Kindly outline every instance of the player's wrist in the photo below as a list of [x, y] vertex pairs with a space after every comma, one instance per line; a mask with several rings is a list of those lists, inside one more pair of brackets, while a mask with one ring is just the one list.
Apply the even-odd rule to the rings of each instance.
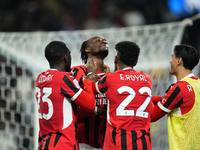
[[89, 75], [93, 73], [94, 72], [88, 72], [87, 75]]
[[89, 72], [86, 74], [87, 75], [82, 78], [84, 82], [84, 80], [88, 78], [85, 77], [87, 76], [93, 73], [94, 72]]
[[94, 112], [95, 115], [98, 115], [97, 111], [97, 107], [96, 105]]

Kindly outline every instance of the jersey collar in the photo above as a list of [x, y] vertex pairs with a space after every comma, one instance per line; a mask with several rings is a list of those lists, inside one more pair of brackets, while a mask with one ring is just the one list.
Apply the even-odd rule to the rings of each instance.
[[123, 70], [134, 69], [130, 67], [125, 67], [127, 68], [121, 69]]
[[50, 68], [52, 69], [47, 69], [50, 70], [56, 70], [58, 69], [54, 69]]
[[100, 76], [105, 74], [105, 73], [101, 71], [97, 71], [96, 74]]
[[196, 75], [192, 74], [194, 73], [190, 73], [190, 74], [181, 79], [180, 81], [184, 79], [185, 78], [189, 78]]

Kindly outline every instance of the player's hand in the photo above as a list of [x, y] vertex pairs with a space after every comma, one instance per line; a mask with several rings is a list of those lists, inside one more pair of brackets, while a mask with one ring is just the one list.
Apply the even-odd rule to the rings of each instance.
[[97, 107], [97, 115], [104, 117], [106, 117], [107, 112], [107, 108], [105, 107]]
[[100, 77], [96, 74], [92, 72], [88, 73], [84, 78], [85, 79], [89, 79], [93, 82], [91, 83], [97, 82]]
[[88, 73], [93, 72], [91, 73], [96, 73], [97, 71], [97, 63], [95, 60], [94, 62], [92, 58], [90, 58], [85, 66], [86, 68], [86, 72]]
[[104, 64], [104, 72], [105, 74], [110, 72], [110, 67], [108, 65]]

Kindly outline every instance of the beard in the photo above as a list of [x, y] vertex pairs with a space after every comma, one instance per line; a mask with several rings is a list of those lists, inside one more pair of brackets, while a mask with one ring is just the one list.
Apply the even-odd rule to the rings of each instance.
[[101, 56], [103, 60], [105, 58], [106, 58], [109, 52], [107, 51], [109, 50], [101, 50], [97, 53], [99, 54], [95, 54]]

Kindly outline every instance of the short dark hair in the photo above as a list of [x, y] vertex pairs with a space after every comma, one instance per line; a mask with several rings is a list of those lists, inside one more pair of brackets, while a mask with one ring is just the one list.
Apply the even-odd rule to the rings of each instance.
[[69, 51], [70, 52], [68, 48], [64, 42], [58, 41], [54, 41], [50, 42], [46, 47], [45, 50], [45, 56], [48, 61], [50, 65], [50, 66], [55, 65], [60, 62], [60, 61], [65, 55], [69, 55]]
[[135, 43], [131, 41], [120, 41], [122, 42], [118, 42], [115, 47], [116, 51], [117, 50], [120, 61], [121, 61], [126, 65], [131, 65], [131, 66], [135, 64], [138, 59], [140, 51], [140, 50], [139, 46]]
[[176, 45], [174, 48], [174, 53], [176, 57], [181, 57], [183, 61], [183, 66], [187, 69], [191, 70], [198, 64], [199, 60], [199, 52], [193, 47], [189, 45], [183, 44], [179, 45]]
[[88, 59], [88, 56], [86, 52], [85, 51], [85, 50], [88, 46], [89, 40], [87, 40], [83, 42], [81, 46], [80, 53], [81, 53], [81, 57], [82, 61], [86, 64]]

